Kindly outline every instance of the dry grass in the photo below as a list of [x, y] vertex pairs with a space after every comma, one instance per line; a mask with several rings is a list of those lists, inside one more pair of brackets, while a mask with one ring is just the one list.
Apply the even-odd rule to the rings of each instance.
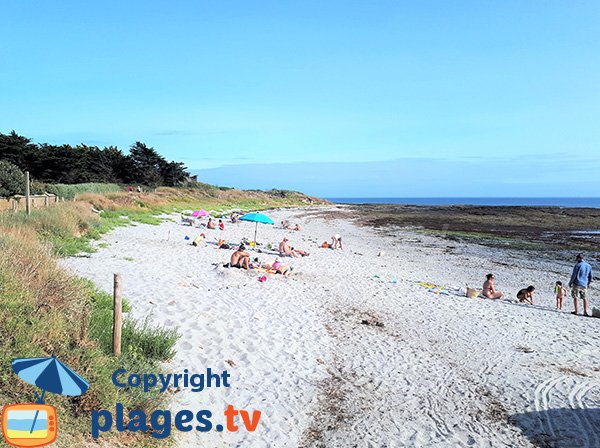
[[[130, 323], [123, 331], [136, 345], [137, 353], [126, 353], [120, 358], [110, 357], [105, 328], [110, 323], [105, 319], [107, 298], [80, 280], [74, 278], [59, 267], [55, 256], [72, 254], [89, 249], [89, 241], [117, 226], [135, 221], [153, 224], [160, 222], [154, 215], [162, 212], [203, 207], [210, 210], [253, 209], [298, 205], [319, 202], [301, 194], [285, 192], [244, 192], [207, 187], [192, 189], [158, 188], [156, 192], [140, 194], [121, 192], [101, 194], [81, 193], [75, 201], [33, 211], [29, 217], [25, 213], [0, 212], [0, 336], [3, 346], [0, 352], [0, 403], [15, 403], [33, 398], [34, 388], [21, 381], [15, 381], [10, 362], [18, 357], [57, 356], [91, 382], [92, 387], [84, 396], [73, 398], [52, 395], [52, 404], [57, 407], [61, 416], [61, 433], [56, 446], [91, 446], [97, 444], [89, 438], [89, 414], [92, 409], [112, 409], [117, 400], [127, 408], [153, 408], [160, 405], [164, 397], [131, 391], [117, 391], [109, 378], [118, 365], [137, 372], [160, 370], [157, 363], [170, 354], [177, 336], [162, 330]], [[111, 434], [100, 443], [104, 446], [127, 446], [149, 447], [160, 445], [147, 435]], [[81, 330], [89, 324], [89, 332]]]
[[[110, 380], [111, 373], [119, 365], [129, 365], [132, 370], [156, 370], [158, 365], [147, 363], [145, 351], [137, 361], [127, 357], [113, 358], [97, 340], [81, 331], [96, 308], [96, 292], [88, 285], [70, 275], [57, 264], [55, 249], [66, 242], [78, 241], [100, 222], [98, 214], [93, 212], [89, 203], [75, 202], [35, 211], [30, 216], [20, 213], [0, 213], [0, 320], [0, 336], [2, 343], [0, 354], [0, 403], [15, 403], [32, 400], [35, 389], [22, 381], [16, 381], [11, 368], [12, 359], [22, 357], [56, 356], [90, 381], [92, 388], [82, 397], [72, 398], [52, 395], [51, 402], [58, 409], [63, 423], [57, 446], [90, 446], [93, 442], [88, 438], [90, 409], [111, 408], [117, 400], [129, 408], [158, 406], [163, 397], [117, 392]], [[162, 338], [162, 333], [138, 326], [128, 332], [138, 340]], [[146, 436], [129, 437], [132, 446], [151, 446], [156, 444]], [[111, 435], [106, 440], [114, 440], [118, 437]]]

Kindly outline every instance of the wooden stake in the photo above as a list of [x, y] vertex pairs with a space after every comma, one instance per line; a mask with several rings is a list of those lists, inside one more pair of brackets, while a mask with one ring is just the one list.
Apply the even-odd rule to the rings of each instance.
[[25, 171], [25, 179], [26, 183], [25, 187], [26, 205], [26, 212], [28, 216], [30, 213], [30, 206], [31, 208], [30, 201], [30, 182], [29, 171]]
[[121, 283], [121, 274], [114, 274], [114, 308], [113, 331], [113, 352], [115, 356], [120, 356], [121, 352], [121, 342], [122, 320], [122, 306]]

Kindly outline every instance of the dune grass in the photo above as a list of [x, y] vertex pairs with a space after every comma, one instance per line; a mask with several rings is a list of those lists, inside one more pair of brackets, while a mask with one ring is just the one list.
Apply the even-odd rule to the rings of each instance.
[[[117, 390], [110, 381], [112, 372], [122, 366], [133, 371], [159, 371], [159, 362], [171, 358], [177, 336], [174, 332], [159, 328], [153, 328], [126, 320], [124, 325], [123, 354], [118, 358], [111, 356], [112, 343], [107, 341], [106, 331], [111, 332], [111, 321], [101, 320], [111, 297], [96, 291], [90, 284], [74, 278], [58, 266], [50, 244], [41, 241], [34, 227], [1, 227], [0, 240], [0, 333], [4, 346], [0, 353], [0, 403], [33, 402], [36, 389], [15, 377], [11, 368], [11, 360], [21, 357], [56, 356], [79, 373], [91, 383], [91, 389], [81, 397], [65, 397], [52, 394], [47, 396], [48, 401], [57, 408], [61, 419], [61, 435], [56, 446], [88, 446], [93, 443], [89, 438], [89, 414], [92, 409], [111, 408], [117, 400], [129, 408], [153, 409], [161, 404], [165, 397], [157, 394], [143, 394], [135, 390]], [[150, 437], [136, 436], [130, 439], [131, 446], [150, 446]], [[98, 335], [99, 327], [105, 333]]]
[[[118, 400], [128, 409], [138, 408], [150, 411], [161, 406], [168, 397], [163, 394], [142, 392], [139, 388], [116, 389], [111, 381], [112, 372], [121, 366], [132, 372], [161, 372], [160, 362], [172, 358], [178, 335], [172, 330], [125, 318], [122, 332], [123, 352], [119, 358], [112, 357], [112, 296], [100, 291], [87, 281], [75, 278], [59, 267], [56, 257], [94, 251], [92, 242], [116, 227], [138, 223], [155, 225], [162, 222], [161, 214], [200, 208], [222, 213], [232, 209], [251, 210], [318, 203], [315, 199], [296, 193], [245, 192], [208, 186], [204, 188], [184, 189], [162, 188], [153, 193], [139, 195], [119, 192], [101, 194], [85, 192], [76, 196], [76, 200], [33, 211], [29, 217], [25, 213], [0, 212], [0, 335], [4, 346], [0, 353], [0, 403], [16, 403], [33, 400], [35, 388], [16, 378], [11, 369], [11, 361], [18, 357], [56, 356], [88, 380], [92, 386], [84, 396], [74, 398], [52, 395], [48, 399], [59, 411], [61, 422], [61, 434], [56, 443], [57, 447], [94, 446], [94, 441], [90, 437], [89, 415], [93, 409], [111, 409]], [[122, 446], [126, 437], [126, 446], [137, 447], [167, 446], [168, 440], [158, 442], [147, 434], [121, 434], [114, 432], [103, 437], [103, 446]], [[125, 300], [125, 312], [131, 309]]]
[[[21, 213], [0, 214], [0, 335], [4, 346], [0, 353], [0, 403], [16, 403], [34, 400], [35, 388], [16, 378], [12, 372], [11, 361], [19, 357], [56, 356], [88, 380], [92, 386], [84, 396], [73, 398], [51, 395], [46, 398], [57, 408], [61, 419], [61, 433], [56, 446], [91, 446], [93, 442], [89, 436], [89, 416], [92, 409], [111, 409], [118, 400], [128, 409], [138, 408], [150, 411], [161, 405], [167, 397], [163, 394], [142, 392], [136, 389], [117, 390], [111, 382], [112, 372], [120, 367], [137, 372], [160, 372], [160, 362], [171, 359], [178, 334], [174, 331], [125, 318], [123, 328], [123, 349], [120, 358], [112, 357], [112, 297], [99, 291], [89, 283], [73, 277], [58, 266], [55, 254], [72, 253], [82, 248], [91, 231], [110, 228], [115, 222], [107, 224], [86, 203], [65, 203], [54, 207], [34, 211], [29, 217]], [[127, 445], [140, 447], [159, 446], [149, 435], [135, 435], [127, 434]], [[105, 437], [107, 443], [125, 436], [114, 433]], [[125, 312], [131, 308], [126, 303]]]
[[[123, 324], [122, 333], [122, 341], [124, 355], [134, 357], [141, 357], [153, 361], [160, 361], [170, 359], [175, 355], [173, 348], [178, 338], [177, 332], [171, 329], [150, 326], [146, 320], [141, 322], [126, 318]], [[112, 344], [113, 296], [99, 290], [89, 283], [88, 287], [91, 293], [91, 300], [93, 305], [88, 326], [89, 334], [105, 352], [110, 353]], [[126, 313], [132, 309], [130, 305], [126, 299], [122, 310]]]

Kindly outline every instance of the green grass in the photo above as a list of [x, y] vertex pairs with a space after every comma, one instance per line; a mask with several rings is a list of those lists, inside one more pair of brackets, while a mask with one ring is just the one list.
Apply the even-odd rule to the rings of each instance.
[[[160, 363], [172, 358], [178, 335], [174, 330], [157, 327], [125, 317], [123, 327], [123, 352], [119, 358], [112, 357], [112, 296], [99, 291], [89, 281], [72, 278], [57, 265], [50, 246], [39, 241], [60, 243], [64, 248], [77, 240], [63, 231], [70, 225], [66, 222], [54, 229], [38, 225], [47, 218], [40, 213], [35, 221], [14, 216], [1, 222], [8, 226], [0, 229], [0, 334], [3, 345], [0, 355], [0, 403], [15, 403], [33, 400], [35, 388], [15, 378], [10, 366], [13, 359], [20, 357], [56, 356], [88, 380], [92, 386], [86, 394], [76, 398], [52, 395], [47, 398], [58, 410], [61, 420], [61, 435], [57, 442], [57, 447], [90, 446], [94, 443], [89, 438], [89, 415], [92, 409], [112, 409], [116, 402], [122, 402], [127, 409], [139, 408], [150, 411], [163, 405], [168, 396], [157, 392], [145, 393], [136, 388], [116, 389], [111, 381], [111, 374], [118, 368], [123, 367], [133, 372], [161, 372]], [[135, 447], [164, 446], [145, 434], [133, 435], [128, 434], [127, 446]], [[129, 302], [124, 300], [124, 312], [132, 311]], [[105, 439], [119, 438], [116, 433], [106, 434]], [[73, 218], [70, 208], [63, 218]]]
[[[161, 327], [152, 326], [146, 321], [139, 322], [127, 317], [123, 321], [122, 334], [122, 344], [123, 356], [126, 356], [154, 361], [165, 361], [171, 359], [175, 354], [173, 349], [178, 337], [177, 331]], [[90, 335], [99, 343], [100, 347], [109, 354], [112, 350], [113, 296], [99, 290], [90, 283], [88, 285], [93, 306], [89, 324]], [[124, 299], [123, 312], [127, 313], [131, 311], [131, 304]]]

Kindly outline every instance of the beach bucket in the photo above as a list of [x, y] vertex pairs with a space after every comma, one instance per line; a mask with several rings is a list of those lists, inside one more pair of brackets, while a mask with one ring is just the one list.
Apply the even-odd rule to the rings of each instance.
[[480, 295], [481, 291], [479, 290], [468, 287], [467, 286], [466, 296], [469, 298], [474, 299], [478, 297]]

